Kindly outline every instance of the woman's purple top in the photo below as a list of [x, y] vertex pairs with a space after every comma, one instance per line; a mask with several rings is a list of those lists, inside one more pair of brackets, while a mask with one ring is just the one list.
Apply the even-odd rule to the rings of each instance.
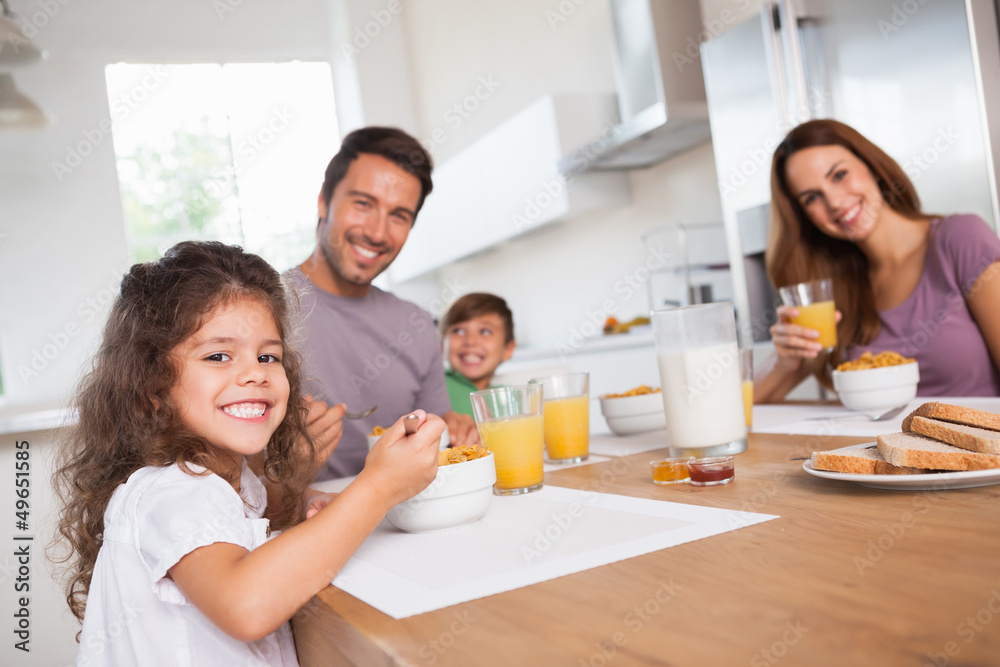
[[[973, 285], [990, 265], [1000, 260], [1000, 239], [981, 218], [975, 215], [956, 215], [932, 221], [929, 245], [922, 275], [915, 289], [903, 303], [892, 309], [880, 311], [881, 329], [869, 345], [848, 345], [847, 357], [854, 360], [867, 350], [877, 353], [888, 350], [916, 359], [919, 365], [918, 396], [1000, 396], [1000, 372], [965, 301]], [[991, 279], [1000, 279], [1000, 270], [992, 269]]]

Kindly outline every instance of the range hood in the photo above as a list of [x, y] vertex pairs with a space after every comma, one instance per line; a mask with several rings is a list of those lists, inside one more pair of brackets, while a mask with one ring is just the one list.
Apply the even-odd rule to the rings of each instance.
[[613, 29], [613, 61], [618, 100], [620, 123], [562, 158], [558, 166], [563, 175], [598, 170], [618, 170], [649, 167], [710, 140], [710, 131], [698, 39], [704, 32], [698, 0], [609, 0]]

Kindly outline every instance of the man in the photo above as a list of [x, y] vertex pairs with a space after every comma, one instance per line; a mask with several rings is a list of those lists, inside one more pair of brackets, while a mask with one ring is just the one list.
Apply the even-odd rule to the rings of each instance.
[[[472, 418], [452, 412], [445, 384], [440, 344], [431, 316], [419, 307], [372, 286], [372, 280], [386, 269], [401, 251], [423, 202], [432, 189], [430, 157], [416, 140], [396, 128], [366, 127], [349, 134], [327, 168], [318, 203], [317, 246], [312, 255], [288, 276], [299, 293], [304, 339], [298, 343], [305, 357], [305, 379], [315, 397], [338, 404], [328, 410], [323, 402], [310, 407], [311, 431], [318, 441], [331, 441], [330, 429], [342, 428], [342, 438], [317, 476], [319, 480], [358, 474], [367, 454], [367, 435], [376, 424], [385, 427], [417, 407], [442, 416], [449, 428], [451, 443], [462, 445], [478, 441], [478, 432]], [[357, 420], [338, 420], [346, 404], [352, 412], [378, 406], [373, 415]]]

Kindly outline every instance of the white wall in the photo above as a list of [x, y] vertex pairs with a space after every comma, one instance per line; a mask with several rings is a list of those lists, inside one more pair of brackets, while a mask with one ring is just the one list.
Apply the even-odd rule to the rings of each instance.
[[[706, 145], [652, 168], [630, 173], [633, 205], [570, 220], [492, 251], [441, 269], [435, 276], [395, 286], [396, 291], [440, 313], [440, 297], [452, 295], [455, 285], [463, 291], [481, 290], [497, 292], [508, 300], [514, 312], [518, 340], [522, 344], [550, 344], [564, 340], [610, 302], [619, 320], [648, 313], [649, 305], [645, 283], [637, 291], [625, 282], [626, 276], [644, 277], [643, 267], [647, 254], [639, 235], [646, 229], [672, 221], [691, 223], [721, 221], [721, 210], [711, 147]], [[547, 92], [613, 92], [609, 13], [606, 2], [561, 3], [526, 0], [492, 4], [488, 13], [474, 3], [451, 0], [405, 5], [415, 85], [426, 137], [438, 126], [447, 130], [447, 140], [434, 146], [436, 160], [448, 157]], [[471, 92], [480, 76], [501, 82], [495, 93], [459, 123], [447, 111]]]
[[[32, 41], [49, 51], [49, 60], [13, 73], [17, 86], [55, 116], [58, 122], [46, 129], [27, 133], [0, 132], [0, 355], [6, 392], [0, 416], [63, 405], [96, 344], [106, 305], [128, 263], [111, 136], [104, 131], [111, 116], [104, 80], [104, 66], [114, 62], [211, 62], [327, 59], [330, 43], [326, 0], [258, 0], [254, 2], [187, 0], [164, 2], [153, 0], [12, 0], [10, 8], [38, 29]], [[55, 173], [54, 163], [70, 165], [68, 173]], [[150, 79], [149, 95], [155, 95], [156, 79]], [[69, 153], [86, 154], [77, 162]]]
[[673, 221], [695, 222], [716, 221], [722, 218], [711, 147], [706, 145], [652, 168], [631, 173], [632, 206], [590, 214], [543, 230], [533, 236], [510, 243], [494, 251], [442, 269], [441, 277], [470, 291], [496, 291], [506, 298], [514, 311], [517, 337], [521, 344], [561, 342], [569, 344], [574, 331], [591, 331], [584, 323], [597, 319], [598, 330], [606, 314], [624, 321], [649, 312], [647, 263], [652, 257], [639, 237], [644, 230]]

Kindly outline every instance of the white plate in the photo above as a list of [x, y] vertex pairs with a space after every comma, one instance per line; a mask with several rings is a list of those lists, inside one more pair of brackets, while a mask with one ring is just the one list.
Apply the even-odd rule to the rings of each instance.
[[[830, 479], [853, 482], [867, 487], [892, 490], [938, 490], [968, 488], [1000, 484], [1000, 469], [930, 473], [911, 475], [884, 475], [845, 473], [820, 470], [813, 468], [810, 460], [805, 460], [802, 468], [808, 473], [815, 476]], [[876, 444], [874, 441], [857, 445], [852, 448], [866, 448]]]

